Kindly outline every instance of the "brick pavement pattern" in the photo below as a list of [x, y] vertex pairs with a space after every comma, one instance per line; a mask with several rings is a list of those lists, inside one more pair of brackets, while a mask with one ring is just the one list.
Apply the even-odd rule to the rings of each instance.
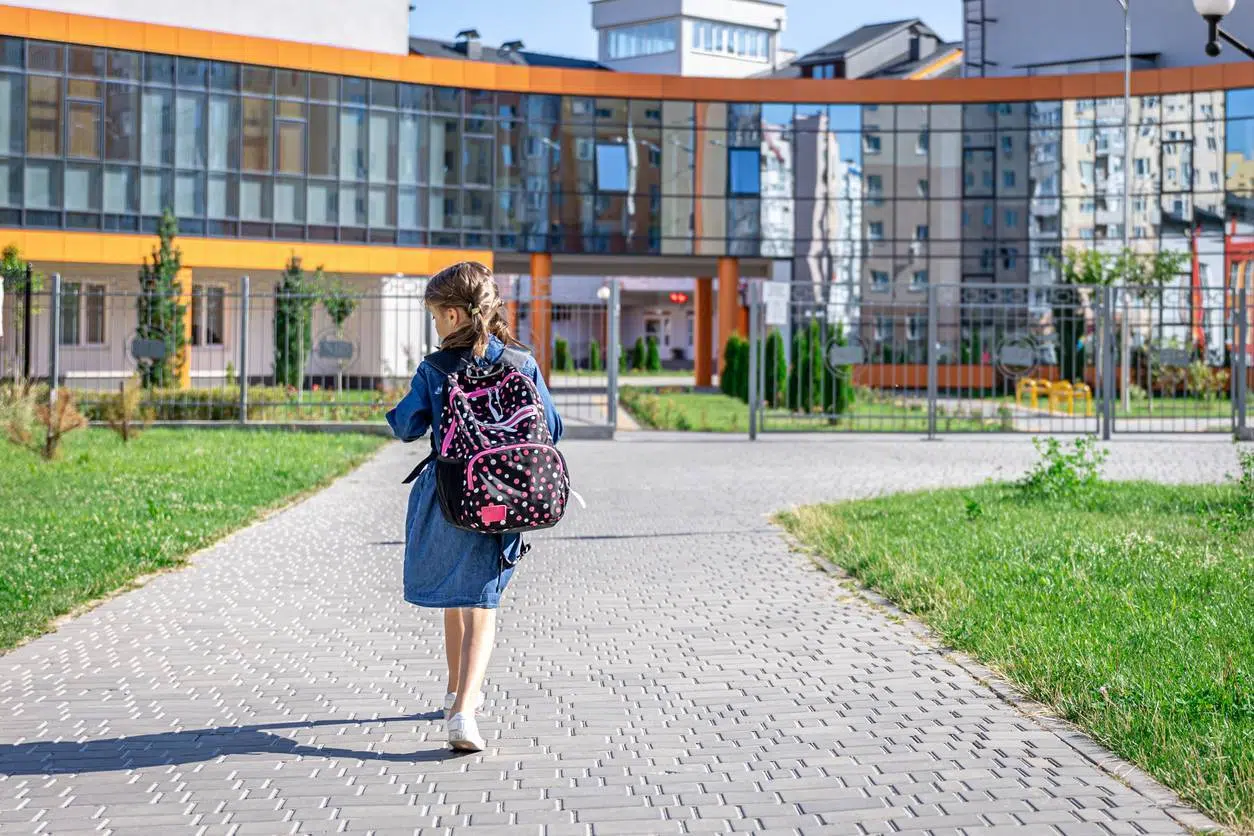
[[[206, 550], [184, 571], [163, 575], [0, 659], [0, 833], [13, 834], [449, 833], [472, 827], [475, 834], [857, 833], [990, 833], [1128, 834], [1184, 832], [1153, 785], [1127, 786], [1080, 753], [1092, 743], [1026, 715], [934, 648], [917, 630], [852, 594], [788, 546], [767, 515], [790, 504], [1016, 476], [1034, 457], [1027, 440], [771, 439], [764, 443], [652, 436], [619, 442], [568, 445], [572, 472], [591, 506], [537, 541], [510, 589], [486, 692], [484, 754], [458, 757], [446, 751], [438, 712], [444, 689], [439, 614], [407, 606], [400, 598], [402, 478], [422, 450], [394, 445], [332, 488]], [[1230, 444], [1176, 439], [1114, 443], [1108, 474], [1212, 482], [1233, 467]]]

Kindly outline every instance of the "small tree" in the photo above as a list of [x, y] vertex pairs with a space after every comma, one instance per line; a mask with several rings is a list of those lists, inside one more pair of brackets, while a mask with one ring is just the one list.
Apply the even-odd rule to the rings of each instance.
[[774, 408], [779, 406], [782, 401], [781, 395], [785, 386], [788, 372], [782, 336], [778, 330], [772, 329], [769, 334], [766, 342], [764, 364], [764, 401], [770, 407]]
[[648, 371], [655, 373], [662, 370], [658, 341], [656, 337], [652, 335], [648, 337], [646, 345], [646, 366]]
[[292, 255], [285, 267], [275, 291], [274, 336], [274, 368], [276, 385], [294, 387], [298, 390], [302, 388], [306, 364], [312, 349], [312, 312], [318, 295], [317, 288], [323, 283], [321, 266], [317, 268], [312, 280], [304, 273], [299, 256]]
[[559, 337], [555, 339], [554, 354], [554, 365], [557, 371], [570, 372], [574, 370], [573, 363], [573, 359], [571, 355], [569, 343], [566, 339]]
[[802, 378], [801, 371], [802, 359], [807, 352], [806, 343], [806, 335], [803, 329], [798, 329], [793, 332], [792, 339], [792, 361], [789, 368], [787, 387], [787, 396], [789, 409], [794, 412], [802, 411]]
[[[1052, 316], [1058, 343], [1060, 374], [1063, 380], [1083, 379], [1085, 362], [1081, 341], [1084, 335], [1089, 302], [1093, 288], [1111, 285], [1120, 274], [1119, 269], [1126, 269], [1126, 255], [1116, 256], [1092, 250], [1079, 250], [1068, 247], [1061, 261], [1056, 262], [1061, 274], [1062, 287], [1053, 294]], [[1122, 259], [1124, 267], [1119, 267]]]
[[[342, 339], [344, 335], [344, 324], [352, 316], [359, 304], [359, 297], [350, 291], [338, 277], [328, 281], [321, 291], [321, 304], [333, 324], [337, 339]], [[337, 363], [336, 392], [342, 391], [344, 369], [347, 364], [346, 359], [338, 359]]]
[[628, 373], [631, 361], [632, 354], [626, 351], [623, 346], [620, 345], [618, 355], [619, 373]]
[[601, 353], [601, 349], [598, 341], [593, 340], [589, 343], [588, 354], [588, 365], [590, 370], [594, 372], [599, 372], [604, 370], [604, 365]]
[[[844, 365], [837, 369], [827, 369], [824, 386], [824, 409], [831, 415], [843, 415], [852, 409], [855, 397], [852, 375], [853, 369], [851, 365]], [[837, 323], [831, 345], [848, 346], [843, 323]]]
[[631, 367], [633, 371], [645, 371], [647, 364], [647, 354], [644, 337], [638, 337], [634, 345], [632, 354]]
[[164, 344], [160, 357], [145, 357], [137, 360], [138, 370], [144, 388], [172, 387], [177, 383], [182, 367], [187, 340], [184, 325], [187, 308], [183, 303], [177, 277], [181, 267], [181, 251], [173, 246], [173, 242], [178, 233], [177, 222], [171, 210], [165, 209], [158, 227], [159, 244], [152, 252], [151, 263], [146, 258], [139, 272], [140, 294], [137, 301], [138, 325], [136, 335], [138, 339]]
[[820, 322], [816, 319], [812, 319], [809, 328], [809, 363], [811, 402], [816, 410], [822, 410], [825, 404], [823, 396], [824, 389], [826, 364], [824, 356], [821, 328]]
[[737, 385], [736, 381], [738, 373], [739, 351], [737, 346], [738, 336], [733, 334], [726, 341], [723, 352], [723, 366], [719, 378], [720, 389], [724, 394], [733, 397], [737, 397]]
[[152, 411], [143, 407], [143, 389], [134, 381], [121, 383], [117, 394], [105, 396], [103, 406], [103, 417], [110, 428], [114, 430], [125, 443], [138, 436], [143, 428], [152, 422]]

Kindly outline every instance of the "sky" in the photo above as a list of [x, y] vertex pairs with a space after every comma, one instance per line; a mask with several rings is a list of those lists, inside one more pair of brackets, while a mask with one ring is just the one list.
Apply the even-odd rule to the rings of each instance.
[[[411, 16], [410, 30], [412, 34], [451, 40], [459, 30], [477, 28], [485, 44], [495, 45], [520, 38], [529, 50], [596, 59], [596, 39], [591, 24], [591, 8], [588, 0], [410, 0], [416, 7]], [[781, 46], [803, 54], [865, 24], [918, 16], [948, 41], [961, 39], [961, 0], [790, 0], [786, 0], [787, 20]]]

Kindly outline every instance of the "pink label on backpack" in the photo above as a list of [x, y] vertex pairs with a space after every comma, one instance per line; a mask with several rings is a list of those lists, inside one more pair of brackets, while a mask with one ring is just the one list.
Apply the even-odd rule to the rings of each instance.
[[481, 508], [479, 514], [482, 522], [486, 525], [497, 524], [505, 522], [507, 517], [507, 506], [501, 505], [489, 505]]

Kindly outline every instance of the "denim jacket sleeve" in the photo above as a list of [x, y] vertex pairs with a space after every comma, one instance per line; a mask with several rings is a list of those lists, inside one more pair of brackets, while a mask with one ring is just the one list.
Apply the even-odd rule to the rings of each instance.
[[554, 404], [550, 393], [536, 363], [532, 361], [528, 365], [527, 371], [535, 384], [539, 395], [545, 407], [547, 421], [555, 444], [559, 442], [563, 434], [563, 422]]
[[396, 437], [404, 442], [411, 442], [420, 438], [430, 429], [433, 421], [431, 406], [431, 393], [423, 368], [420, 366], [413, 377], [409, 391], [394, 408], [387, 413], [386, 419]]

